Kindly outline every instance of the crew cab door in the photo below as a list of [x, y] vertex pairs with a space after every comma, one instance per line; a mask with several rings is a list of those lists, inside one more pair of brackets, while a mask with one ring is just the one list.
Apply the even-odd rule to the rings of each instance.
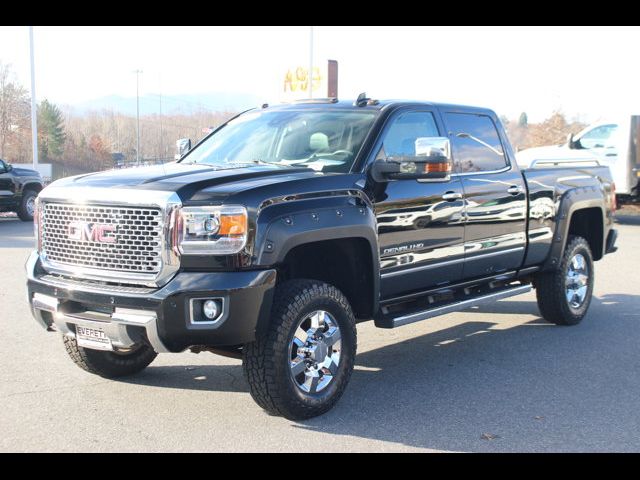
[[[428, 181], [409, 179], [375, 182], [373, 199], [377, 218], [381, 276], [381, 292], [383, 299], [457, 281], [462, 277], [463, 243], [464, 238], [462, 184], [458, 177], [443, 181]], [[373, 150], [378, 158], [399, 155], [416, 155], [415, 144], [417, 138], [444, 136], [443, 126], [435, 111], [425, 108], [398, 111], [388, 120], [381, 136]]]
[[2, 160], [0, 160], [0, 206], [5, 206], [11, 204], [14, 200], [15, 191], [15, 187], [12, 176], [8, 171], [7, 164]]
[[524, 258], [526, 243], [526, 188], [522, 174], [511, 163], [504, 145], [506, 138], [501, 139], [494, 119], [488, 115], [464, 112], [444, 112], [444, 119], [451, 142], [455, 172], [462, 183], [465, 201], [465, 223], [464, 246], [465, 256], [463, 274], [464, 279], [494, 275], [519, 268]]

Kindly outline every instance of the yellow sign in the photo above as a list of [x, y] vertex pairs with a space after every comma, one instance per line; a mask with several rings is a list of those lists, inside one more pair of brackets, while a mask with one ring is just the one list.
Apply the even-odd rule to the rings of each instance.
[[[298, 67], [294, 71], [290, 69], [286, 72], [284, 82], [284, 93], [293, 92], [308, 92], [309, 88], [309, 81], [308, 68]], [[313, 67], [312, 86], [313, 91], [317, 91], [321, 88], [322, 82], [322, 78], [319, 67]]]

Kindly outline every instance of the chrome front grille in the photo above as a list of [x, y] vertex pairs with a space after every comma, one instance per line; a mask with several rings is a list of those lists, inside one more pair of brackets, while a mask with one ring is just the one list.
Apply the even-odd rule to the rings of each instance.
[[[161, 208], [146, 207], [50, 203], [45, 200], [42, 205], [41, 246], [43, 255], [47, 262], [102, 271], [121, 272], [129, 274], [145, 274], [152, 276], [159, 274], [163, 267], [162, 255], [163, 247], [163, 217]], [[108, 226], [108, 237], [116, 239], [101, 238], [93, 233], [96, 227]], [[87, 232], [82, 235], [72, 235], [80, 230]]]

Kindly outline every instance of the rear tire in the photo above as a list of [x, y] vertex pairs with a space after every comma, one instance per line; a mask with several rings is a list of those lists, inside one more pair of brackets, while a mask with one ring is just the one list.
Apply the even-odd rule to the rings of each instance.
[[576, 325], [581, 321], [587, 312], [591, 301], [594, 284], [594, 278], [593, 257], [588, 243], [582, 236], [569, 236], [567, 244], [558, 269], [552, 272], [538, 274], [535, 281], [537, 300], [540, 312], [546, 321], [559, 325]]
[[256, 341], [243, 346], [243, 368], [253, 399], [270, 414], [283, 416], [291, 420], [300, 420], [318, 416], [330, 410], [343, 394], [353, 371], [357, 339], [355, 321], [350, 305], [342, 293], [333, 286], [316, 280], [290, 280], [277, 287], [270, 323], [266, 332], [257, 335]]
[[18, 216], [21, 220], [26, 222], [33, 221], [35, 210], [35, 200], [38, 194], [32, 190], [26, 190], [23, 194], [20, 206], [17, 212]]
[[76, 340], [70, 337], [64, 336], [63, 339], [66, 351], [77, 366], [90, 373], [98, 375], [105, 378], [115, 378], [134, 374], [139, 372], [146, 368], [156, 357], [157, 353], [148, 346], [144, 345], [139, 346], [130, 352], [113, 352], [90, 349], [78, 346]]

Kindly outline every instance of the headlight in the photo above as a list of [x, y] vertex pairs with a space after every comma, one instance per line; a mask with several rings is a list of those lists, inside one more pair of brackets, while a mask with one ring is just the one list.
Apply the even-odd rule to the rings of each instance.
[[184, 207], [177, 212], [177, 236], [176, 243], [180, 254], [192, 254], [196, 255], [215, 254], [221, 255], [238, 253], [245, 247], [247, 239], [247, 212], [244, 206], [204, 206], [202, 207]]

